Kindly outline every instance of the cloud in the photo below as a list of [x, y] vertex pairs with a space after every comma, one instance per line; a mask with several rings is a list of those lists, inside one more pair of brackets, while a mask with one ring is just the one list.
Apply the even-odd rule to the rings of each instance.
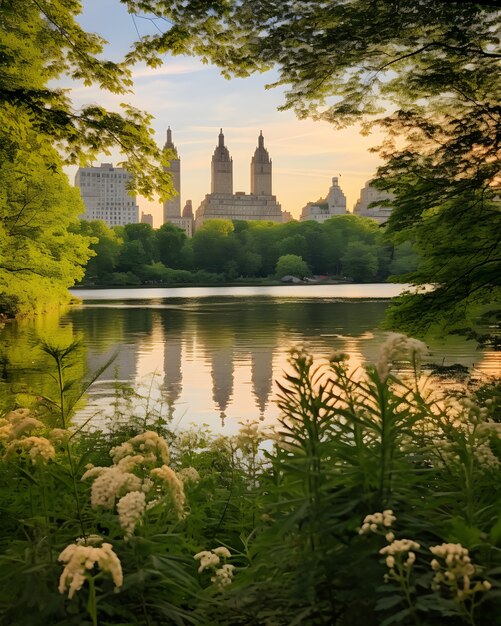
[[162, 66], [153, 68], [146, 66], [139, 67], [133, 71], [132, 76], [133, 80], [157, 78], [162, 77], [196, 73], [211, 70], [208, 66], [196, 61], [184, 60], [185, 61], [172, 63], [171, 61]]

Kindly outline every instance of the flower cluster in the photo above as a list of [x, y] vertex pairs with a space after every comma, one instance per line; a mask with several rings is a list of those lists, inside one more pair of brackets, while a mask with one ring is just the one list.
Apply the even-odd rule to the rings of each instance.
[[200, 480], [200, 476], [198, 472], [195, 468], [191, 467], [183, 468], [177, 472], [178, 478], [185, 484], [189, 483], [193, 484], [197, 484]]
[[44, 464], [55, 457], [56, 453], [53, 444], [45, 437], [38, 435], [44, 427], [43, 422], [32, 416], [29, 409], [21, 408], [10, 412], [3, 418], [0, 419], [0, 443], [4, 448], [4, 456], [7, 458], [14, 456], [25, 456], [30, 459], [33, 464], [40, 462]]
[[211, 576], [211, 581], [217, 588], [220, 591], [228, 585], [232, 583], [233, 577], [233, 573], [235, 566], [231, 564], [225, 564], [220, 568], [216, 569], [213, 576]]
[[120, 524], [125, 533], [125, 538], [129, 538], [133, 535], [137, 525], [142, 518], [146, 508], [146, 497], [144, 492], [135, 491], [131, 491], [122, 497], [117, 504], [117, 509]]
[[156, 465], [159, 463], [168, 464], [170, 460], [170, 454], [166, 441], [154, 431], [147, 431], [114, 448], [109, 452], [115, 464], [126, 457], [131, 457], [139, 454], [142, 458], [142, 463]]
[[362, 526], [359, 530], [360, 535], [373, 533], [378, 534], [384, 534], [388, 542], [389, 541], [393, 541], [394, 537], [393, 533], [389, 530], [396, 519], [391, 509], [387, 509], [382, 512], [378, 512], [368, 515], [364, 518]]
[[379, 553], [383, 555], [387, 555], [385, 560], [386, 564], [390, 571], [386, 578], [393, 578], [399, 580], [403, 570], [410, 570], [416, 559], [415, 551], [420, 548], [420, 544], [412, 540], [406, 539], [394, 539], [390, 544], [382, 548]]
[[[184, 516], [185, 498], [183, 481], [168, 464], [170, 457], [168, 446], [164, 439], [152, 431], [147, 431], [111, 449], [110, 454], [114, 464], [109, 467], [97, 467], [89, 466], [81, 480], [92, 479], [91, 503], [94, 508], [101, 507], [110, 510], [116, 509], [120, 525], [124, 531], [125, 539], [130, 539], [143, 518], [145, 512], [169, 499], [174, 514], [178, 517]], [[194, 480], [196, 471], [192, 468], [187, 468], [188, 475]]]
[[141, 490], [142, 482], [140, 478], [131, 472], [127, 472], [117, 466], [109, 467], [94, 467], [86, 471], [81, 480], [94, 479], [91, 490], [91, 504], [93, 508], [102, 507], [109, 510], [113, 509], [115, 505], [116, 499], [121, 497], [131, 491], [137, 491]]
[[19, 456], [29, 458], [33, 464], [39, 462], [45, 464], [56, 456], [55, 446], [64, 446], [71, 435], [70, 431], [58, 428], [47, 431], [43, 423], [31, 414], [30, 410], [26, 408], [20, 408], [7, 413], [0, 421], [0, 443], [4, 448], [4, 458]]
[[59, 592], [63, 593], [68, 589], [68, 598], [71, 599], [76, 592], [80, 590], [96, 564], [102, 572], [106, 572], [110, 574], [115, 585], [116, 590], [122, 586], [123, 580], [123, 575], [120, 561], [109, 543], [104, 543], [99, 547], [95, 547], [91, 545], [83, 545], [76, 543], [67, 546], [60, 554], [58, 560], [64, 562], [65, 566], [60, 578], [59, 585]]
[[381, 380], [386, 380], [390, 372], [392, 366], [396, 361], [409, 360], [409, 355], [411, 361], [416, 363], [425, 356], [428, 352], [427, 346], [422, 342], [416, 339], [410, 338], [405, 335], [398, 333], [389, 333], [388, 337], [379, 349], [376, 362], [376, 369]]
[[31, 415], [30, 410], [26, 408], [21, 408], [8, 412], [4, 418], [0, 419], [0, 441], [7, 442], [12, 441], [21, 437], [29, 435], [35, 430], [39, 430], [43, 428], [43, 423]]
[[55, 458], [56, 454], [54, 447], [46, 437], [31, 436], [29, 437], [23, 437], [12, 441], [5, 447], [5, 454], [6, 458], [14, 454], [19, 455], [27, 454], [33, 464], [37, 463], [39, 461], [45, 464], [50, 460]]
[[440, 468], [446, 465], [450, 467], [461, 462], [461, 450], [466, 450], [469, 457], [473, 458], [480, 468], [487, 470], [498, 469], [501, 465], [501, 461], [495, 453], [490, 441], [501, 437], [501, 425], [488, 419], [488, 409], [477, 405], [469, 398], [463, 398], [459, 401], [449, 402], [446, 406], [435, 438], [433, 442], [436, 455], [436, 463]]
[[460, 544], [448, 543], [444, 543], [430, 548], [430, 551], [436, 558], [431, 561], [431, 567], [434, 572], [432, 587], [435, 590], [439, 590], [443, 584], [448, 587], [455, 595], [457, 600], [462, 602], [469, 596], [481, 591], [488, 591], [491, 587], [491, 583], [487, 580], [472, 582], [472, 578], [477, 572], [477, 568], [472, 564], [468, 550]]
[[174, 470], [167, 465], [163, 465], [159, 468], [154, 468], [150, 474], [153, 479], [157, 479], [167, 487], [173, 502], [174, 507], [179, 517], [182, 517], [185, 504], [185, 497], [183, 481], [179, 478]]
[[193, 558], [200, 561], [198, 572], [201, 573], [205, 570], [212, 570], [211, 581], [216, 587], [220, 591], [231, 583], [233, 579], [234, 566], [226, 563], [221, 564], [221, 559], [231, 558], [231, 554], [226, 547], [222, 546], [209, 551], [205, 550], [198, 553]]

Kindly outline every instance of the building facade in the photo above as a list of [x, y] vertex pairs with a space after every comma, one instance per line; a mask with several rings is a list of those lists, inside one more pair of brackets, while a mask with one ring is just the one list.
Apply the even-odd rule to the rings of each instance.
[[173, 186], [177, 194], [174, 197], [165, 201], [163, 207], [163, 223], [170, 223], [183, 230], [188, 237], [192, 237], [194, 220], [193, 217], [193, 212], [191, 208], [191, 201], [188, 201], [183, 210], [183, 214], [181, 214], [181, 161], [177, 149], [173, 143], [171, 130], [168, 126], [167, 133], [167, 138], [164, 147], [164, 151], [168, 151], [170, 155], [169, 167], [165, 169], [171, 174]]
[[250, 163], [250, 183], [251, 193], [239, 192], [233, 193], [233, 162], [228, 149], [225, 145], [223, 132], [221, 128], [211, 163], [211, 193], [206, 195], [196, 212], [195, 221], [195, 229], [200, 228], [206, 220], [213, 219], [242, 220], [250, 221], [259, 220], [282, 222], [283, 217], [280, 205], [272, 192], [272, 162], [264, 145], [264, 138], [261, 132], [258, 138], [258, 144]]
[[320, 199], [316, 202], [309, 202], [302, 210], [300, 221], [314, 220], [321, 223], [334, 216], [347, 214], [346, 202], [346, 198], [338, 183], [338, 177], [332, 177], [332, 184], [326, 197]]
[[[363, 217], [368, 217], [381, 224], [385, 223], [391, 214], [393, 208], [383, 205], [385, 201], [391, 200], [395, 197], [391, 193], [379, 190], [372, 186], [369, 180], [360, 192], [360, 197], [357, 201], [354, 208], [354, 214]], [[374, 207], [370, 205], [374, 203]]]
[[79, 188], [86, 208], [85, 213], [79, 217], [86, 220], [103, 220], [109, 227], [139, 222], [139, 209], [134, 195], [129, 195], [128, 186], [132, 180], [132, 175], [124, 169], [115, 167], [109, 163], [103, 163], [98, 167], [79, 168], [75, 177], [75, 186]]
[[172, 141], [172, 131], [168, 126], [166, 142], [164, 145], [164, 151], [169, 152], [169, 167], [164, 169], [169, 172], [172, 178], [172, 184], [177, 193], [174, 197], [165, 201], [163, 207], [163, 223], [169, 221], [173, 218], [179, 218], [181, 215], [181, 199], [180, 195], [181, 191], [181, 163], [177, 149]]

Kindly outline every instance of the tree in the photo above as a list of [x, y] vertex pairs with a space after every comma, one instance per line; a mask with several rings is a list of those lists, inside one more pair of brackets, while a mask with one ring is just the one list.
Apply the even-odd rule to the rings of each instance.
[[380, 149], [386, 163], [378, 173], [377, 185], [396, 194], [389, 229], [397, 242], [414, 240], [425, 261], [411, 277], [416, 284], [433, 283], [437, 288], [425, 296], [402, 300], [400, 322], [410, 314], [423, 329], [439, 316], [450, 320], [480, 304], [494, 303], [499, 297], [501, 262], [499, 253], [500, 213], [497, 198], [499, 183], [500, 76], [495, 66], [499, 60], [499, 3], [491, 2], [423, 0], [396, 0], [312, 2], [253, 0], [214, 0], [206, 3], [156, 0], [130, 0], [127, 5], [133, 9], [150, 10], [167, 19], [171, 25], [168, 31], [138, 42], [129, 59], [145, 59], [154, 65], [164, 52], [198, 55], [220, 66], [226, 76], [243, 76], [275, 67], [279, 76], [274, 85], [288, 85], [284, 107], [294, 109], [300, 117], [314, 116], [341, 126], [357, 121], [379, 124], [388, 132], [388, 140]]
[[368, 245], [381, 244], [381, 237], [378, 226], [373, 220], [353, 215], [343, 215], [330, 218], [323, 225], [327, 235], [329, 244], [326, 250], [326, 270], [330, 273], [340, 275], [346, 272], [342, 260], [347, 251], [349, 245], [356, 242], [360, 244]]
[[280, 255], [294, 254], [298, 256], [304, 257], [307, 253], [307, 243], [305, 237], [299, 234], [297, 234], [286, 237], [279, 242], [278, 247]]
[[187, 238], [183, 230], [170, 223], [164, 223], [159, 229], [155, 231], [155, 237], [157, 253], [158, 258], [165, 266], [173, 268], [178, 268], [182, 267], [181, 251]]
[[309, 276], [311, 273], [307, 263], [300, 256], [292, 254], [289, 254], [280, 256], [277, 262], [275, 272], [277, 277], [281, 278], [285, 276], [290, 275], [297, 277], [302, 277]]
[[[126, 244], [135, 242], [139, 243], [143, 253], [143, 263], [150, 264], [157, 260], [157, 252], [155, 232], [152, 227], [152, 226], [146, 223], [133, 223], [127, 224], [123, 227], [125, 245]], [[138, 245], [135, 249], [139, 249]], [[121, 255], [124, 256], [125, 252]]]
[[352, 278], [357, 282], [368, 282], [375, 278], [378, 268], [378, 259], [376, 253], [375, 247], [358, 241], [354, 241], [349, 243], [345, 252], [341, 259], [343, 274]]
[[203, 227], [196, 232], [192, 240], [195, 268], [206, 270], [210, 272], [224, 273], [230, 268], [234, 274], [235, 267], [227, 267], [228, 262], [233, 262], [239, 253], [237, 241], [231, 237], [234, 229], [232, 222], [229, 220], [215, 219], [204, 223]]
[[90, 247], [94, 254], [89, 260], [85, 268], [85, 280], [98, 280], [106, 279], [115, 269], [118, 263], [121, 248], [123, 244], [123, 241], [114, 230], [108, 227], [104, 221], [98, 220], [88, 221], [80, 219], [80, 223], [71, 228], [71, 232], [77, 232], [91, 238], [93, 242]]
[[27, 114], [17, 111], [15, 116], [5, 114], [7, 108], [0, 108], [0, 312], [12, 315], [46, 309], [52, 301], [68, 300], [67, 288], [83, 277], [85, 264], [92, 254], [88, 245], [96, 239], [70, 231], [71, 227], [77, 224], [77, 215], [85, 210], [78, 190], [70, 186], [66, 176], [61, 171], [62, 163], [57, 153], [47, 141], [35, 131]]
[[[25, 113], [30, 119], [33, 130], [49, 137], [57, 149], [61, 151], [66, 162], [88, 165], [101, 153], [116, 145], [126, 157], [123, 163], [134, 176], [134, 188], [149, 197], [157, 190], [163, 198], [172, 194], [173, 190], [169, 175], [163, 170], [168, 163], [168, 155], [163, 153], [154, 142], [150, 125], [151, 116], [127, 105], [122, 105], [122, 113], [111, 112], [98, 105], [90, 105], [76, 111], [66, 91], [55, 86], [55, 81], [63, 77], [79, 81], [85, 85], [96, 84], [102, 89], [124, 95], [129, 92], [132, 84], [130, 71], [126, 64], [111, 62], [101, 57], [105, 41], [97, 35], [84, 31], [77, 22], [82, 3], [78, 0], [59, 2], [53, 0], [3, 0], [0, 5], [0, 105], [7, 113], [16, 116], [18, 111]], [[15, 144], [16, 136], [12, 134], [11, 139]]]

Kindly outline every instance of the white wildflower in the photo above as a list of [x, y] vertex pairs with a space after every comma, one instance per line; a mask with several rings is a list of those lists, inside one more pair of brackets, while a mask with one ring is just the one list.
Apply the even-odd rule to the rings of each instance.
[[97, 476], [92, 484], [91, 493], [91, 504], [93, 508], [100, 506], [107, 509], [113, 509], [116, 498], [122, 496], [131, 491], [140, 491], [142, 484], [141, 479], [131, 473], [121, 471], [116, 465], [111, 467], [101, 468], [96, 467], [89, 470], [85, 473], [82, 479]]
[[380, 532], [387, 533], [387, 531], [392, 525], [396, 518], [392, 510], [387, 510], [368, 515], [364, 518], [363, 523], [359, 531], [360, 535]]
[[221, 590], [232, 582], [233, 578], [233, 571], [236, 566], [229, 564], [225, 564], [220, 568], [215, 570], [214, 574], [211, 578], [211, 582], [220, 590]]
[[87, 572], [93, 569], [96, 564], [102, 572], [106, 572], [110, 574], [117, 589], [121, 587], [123, 583], [123, 575], [120, 561], [109, 543], [103, 543], [101, 547], [86, 546], [74, 544], [68, 545], [60, 554], [58, 560], [66, 564], [60, 578], [59, 585], [59, 592], [63, 593], [68, 589], [68, 598], [71, 599], [75, 593], [81, 589], [85, 581]]
[[159, 479], [165, 483], [169, 491], [178, 514], [182, 516], [185, 503], [185, 496], [183, 482], [178, 477], [174, 470], [166, 465], [161, 466], [163, 467], [151, 469], [150, 476], [154, 479]]
[[154, 486], [154, 482], [149, 478], [145, 478], [142, 483], [141, 489], [144, 493], [148, 493], [152, 488]]
[[55, 458], [56, 454], [54, 447], [45, 437], [30, 436], [19, 439], [16, 439], [10, 442], [5, 451], [6, 457], [16, 454], [21, 454], [27, 452], [33, 464], [39, 462], [46, 463], [51, 459]]
[[396, 360], [400, 360], [409, 356], [413, 361], [417, 361], [427, 354], [428, 350], [424, 343], [416, 339], [410, 338], [405, 335], [397, 333], [389, 333], [387, 339], [381, 346], [378, 352], [376, 364], [377, 371], [381, 380], [386, 380], [389, 374], [392, 365]]
[[202, 551], [193, 556], [193, 558], [200, 561], [200, 565], [198, 569], [199, 574], [206, 569], [219, 565], [220, 561], [219, 556], [211, 551]]
[[68, 430], [59, 428], [53, 428], [48, 434], [48, 439], [57, 445], [62, 445], [66, 443], [70, 437], [72, 433]]
[[42, 422], [31, 415], [29, 409], [18, 409], [9, 412], [0, 422], [0, 441], [12, 441], [25, 436], [30, 435], [33, 431], [42, 429], [44, 426]]
[[95, 534], [90, 534], [92, 535], [88, 535], [85, 537], [77, 538], [75, 542], [78, 545], [89, 545], [94, 546], [99, 545], [104, 541], [102, 536]]
[[395, 555], [404, 553], [408, 552], [412, 550], [417, 550], [420, 548], [420, 544], [412, 540], [406, 539], [398, 539], [400, 540], [395, 540], [390, 544], [382, 548], [379, 552], [381, 554]]
[[177, 473], [178, 478], [184, 483], [190, 483], [197, 484], [200, 480], [200, 476], [198, 472], [195, 468], [191, 467], [187, 467], [179, 470]]
[[144, 492], [135, 491], [131, 491], [121, 498], [117, 504], [117, 509], [119, 516], [119, 521], [121, 526], [125, 533], [125, 538], [130, 538], [134, 533], [136, 526], [141, 519], [145, 511], [146, 501]]
[[478, 592], [483, 592], [487, 591], [491, 588], [491, 584], [488, 580], [480, 581], [472, 581], [472, 577], [476, 575], [478, 569], [471, 561], [468, 550], [460, 544], [450, 543], [444, 543], [440, 545], [430, 547], [430, 553], [439, 558], [432, 560], [430, 564], [434, 573], [432, 585], [433, 589], [439, 590], [441, 585], [445, 585], [456, 596], [456, 600], [463, 603], [467, 598], [472, 596]]
[[166, 465], [170, 460], [170, 454], [166, 441], [155, 432], [153, 431], [147, 431], [129, 440], [129, 443], [135, 448], [140, 450], [145, 456], [145, 458], [154, 458]]
[[114, 463], [116, 464], [125, 457], [134, 453], [134, 449], [130, 442], [125, 442], [120, 445], [112, 448], [109, 453]]
[[213, 553], [221, 557], [226, 558], [230, 558], [231, 554], [229, 550], [225, 547], [223, 545], [212, 550]]
[[143, 464], [145, 459], [143, 455], [133, 455], [129, 456], [122, 457], [118, 462], [115, 462], [116, 467], [118, 467], [121, 471], [126, 472], [131, 472], [139, 466]]

